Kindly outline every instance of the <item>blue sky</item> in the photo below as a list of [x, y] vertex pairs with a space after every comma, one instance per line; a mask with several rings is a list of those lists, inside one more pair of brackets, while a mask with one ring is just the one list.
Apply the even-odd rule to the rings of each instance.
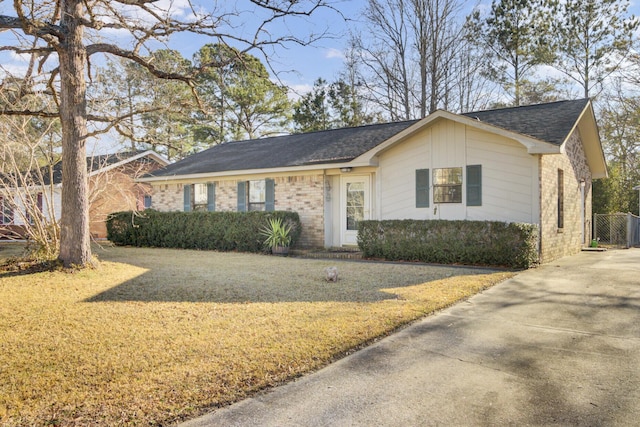
[[[270, 28], [275, 31], [280, 30], [284, 33], [288, 32], [302, 38], [311, 33], [327, 32], [327, 36], [309, 46], [301, 46], [294, 43], [288, 43], [273, 49], [268, 58], [270, 64], [277, 73], [281, 81], [300, 93], [310, 90], [318, 76], [330, 81], [336, 77], [343, 65], [343, 57], [342, 52], [345, 46], [349, 31], [360, 25], [359, 17], [366, 4], [366, 0], [339, 0], [332, 3], [337, 11], [326, 8], [316, 10], [309, 18], [291, 19], [285, 23]], [[184, 34], [176, 37], [169, 42], [169, 47], [180, 51], [185, 57], [190, 58], [203, 45], [211, 41], [207, 38]], [[248, 18], [247, 28], [255, 28]]]

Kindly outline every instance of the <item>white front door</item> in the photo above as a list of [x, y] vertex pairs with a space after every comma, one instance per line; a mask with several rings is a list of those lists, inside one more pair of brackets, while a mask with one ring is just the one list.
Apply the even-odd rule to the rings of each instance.
[[341, 181], [341, 245], [357, 245], [357, 233], [359, 221], [370, 219], [370, 176], [342, 176]]

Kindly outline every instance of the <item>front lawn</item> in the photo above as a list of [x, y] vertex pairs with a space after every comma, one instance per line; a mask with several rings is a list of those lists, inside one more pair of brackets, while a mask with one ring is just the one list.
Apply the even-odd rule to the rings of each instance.
[[[111, 248], [95, 251], [103, 262], [98, 269], [73, 273], [45, 272], [26, 275], [0, 274], [0, 425], [79, 425], [166, 424], [197, 415], [318, 368], [373, 339], [386, 334], [404, 324], [446, 306], [510, 277], [513, 273], [469, 268], [295, 259], [259, 255], [159, 249]], [[337, 265], [340, 279], [337, 283], [324, 282], [324, 267]]]

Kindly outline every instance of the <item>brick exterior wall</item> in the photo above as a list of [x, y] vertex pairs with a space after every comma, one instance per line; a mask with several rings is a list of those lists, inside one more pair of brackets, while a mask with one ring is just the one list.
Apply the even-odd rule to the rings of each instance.
[[314, 175], [312, 176], [301, 176], [281, 177], [275, 179], [276, 188], [275, 195], [275, 206], [277, 210], [285, 210], [298, 212], [302, 225], [302, 233], [299, 245], [301, 247], [324, 247], [324, 175]]
[[[321, 173], [316, 175], [284, 176], [273, 178], [275, 182], [275, 210], [294, 211], [299, 214], [302, 226], [302, 233], [298, 246], [304, 248], [323, 247], [324, 243], [324, 177]], [[183, 184], [159, 184], [153, 183], [152, 208], [161, 211], [183, 211]], [[238, 180], [219, 180], [209, 182], [215, 182], [215, 211], [237, 211], [237, 186]]]
[[183, 184], [158, 184], [154, 183], [152, 186], [152, 203], [151, 208], [163, 212], [182, 211], [184, 199], [183, 192]]
[[162, 166], [154, 161], [139, 160], [127, 163], [119, 167], [93, 176], [89, 178], [89, 199], [90, 233], [93, 238], [107, 238], [106, 221], [109, 215], [114, 212], [129, 210], [144, 210], [144, 196], [152, 193], [151, 185], [133, 182], [137, 178]]
[[[220, 181], [216, 182], [216, 187], [215, 191], [216, 199], [216, 211], [236, 211], [238, 202], [237, 199], [237, 187], [238, 183], [237, 179], [232, 181]], [[276, 198], [279, 190], [276, 185]], [[279, 210], [279, 207], [275, 208]]]
[[[581, 179], [585, 179], [585, 231], [586, 241], [590, 241], [591, 229], [592, 203], [592, 179], [590, 170], [587, 163], [583, 145], [578, 130], [575, 130], [566, 143], [565, 148], [565, 153], [557, 155], [540, 155], [541, 239], [540, 255], [542, 264], [559, 258], [579, 252], [582, 247], [581, 188], [580, 183]], [[563, 170], [564, 180], [564, 225], [562, 229], [558, 229], [558, 169]]]

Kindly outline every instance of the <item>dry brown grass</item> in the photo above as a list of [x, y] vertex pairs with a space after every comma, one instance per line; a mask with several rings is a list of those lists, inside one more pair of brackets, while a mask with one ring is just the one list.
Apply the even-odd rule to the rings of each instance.
[[[154, 249], [112, 248], [97, 253], [103, 261], [101, 268], [73, 273], [47, 272], [19, 276], [0, 275], [0, 425], [132, 425], [165, 424], [200, 414], [208, 408], [223, 405], [319, 367], [354, 348], [419, 317], [449, 305], [509, 277], [512, 273], [465, 268], [288, 259], [257, 255]], [[324, 267], [337, 264], [341, 279], [336, 283], [324, 282]]]

